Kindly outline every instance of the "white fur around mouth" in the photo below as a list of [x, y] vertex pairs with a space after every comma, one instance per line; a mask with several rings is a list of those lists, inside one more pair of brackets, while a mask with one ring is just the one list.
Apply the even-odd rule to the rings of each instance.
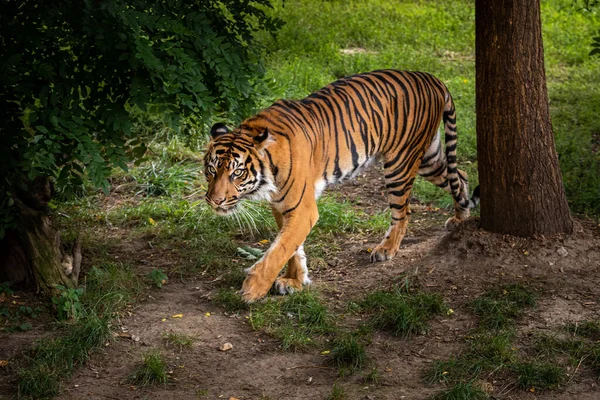
[[217, 215], [224, 216], [230, 215], [236, 212], [238, 207], [237, 204], [236, 205], [230, 206], [226, 208], [220, 207], [221, 206], [214, 208], [213, 206], [213, 209]]

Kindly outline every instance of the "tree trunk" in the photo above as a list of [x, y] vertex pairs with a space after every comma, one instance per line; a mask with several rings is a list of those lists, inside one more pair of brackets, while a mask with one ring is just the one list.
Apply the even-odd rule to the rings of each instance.
[[51, 196], [50, 182], [46, 179], [39, 179], [27, 184], [27, 190], [14, 195], [15, 205], [18, 212], [18, 228], [7, 233], [0, 243], [0, 249], [3, 253], [0, 257], [0, 281], [8, 281], [12, 284], [31, 286], [36, 285], [37, 289], [47, 295], [52, 295], [57, 292], [56, 285], [61, 285], [68, 288], [77, 286], [77, 280], [81, 259], [81, 250], [78, 240], [74, 245], [74, 255], [63, 254], [59, 232], [52, 225], [51, 219], [47, 213], [47, 204]]
[[476, 100], [479, 178], [481, 191], [481, 228], [495, 232], [524, 236], [570, 232], [573, 226], [562, 183], [549, 113], [544, 64], [539, 0], [504, 0], [498, 1], [476, 0]]

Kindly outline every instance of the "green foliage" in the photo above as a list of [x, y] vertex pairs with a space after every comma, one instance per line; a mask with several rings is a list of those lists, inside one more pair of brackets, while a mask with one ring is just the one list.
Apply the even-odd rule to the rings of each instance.
[[216, 304], [224, 308], [229, 312], [236, 312], [248, 309], [248, 305], [242, 298], [240, 294], [235, 290], [221, 288], [213, 300]]
[[4, 294], [7, 296], [12, 296], [13, 292], [10, 287], [10, 282], [3, 282], [1, 283], [0, 284], [0, 294]]
[[344, 389], [341, 385], [337, 384], [340, 383], [336, 381], [333, 387], [332, 392], [328, 395], [327, 400], [342, 400], [346, 399], [346, 395]]
[[446, 360], [436, 360], [431, 368], [426, 375], [426, 381], [430, 383], [441, 382], [466, 382], [474, 380], [484, 371], [499, 370], [514, 362], [516, 356], [511, 341], [513, 337], [513, 333], [509, 331], [495, 334], [484, 333], [473, 336], [468, 339], [470, 347], [469, 351], [457, 357], [453, 357]]
[[391, 333], [397, 336], [406, 337], [425, 333], [428, 327], [427, 322], [435, 315], [445, 312], [447, 309], [440, 295], [414, 291], [409, 290], [406, 286], [401, 286], [389, 291], [384, 291], [378, 290], [367, 295], [361, 305], [364, 310], [372, 313], [371, 322], [376, 328], [391, 331]]
[[488, 394], [479, 388], [474, 385], [473, 382], [462, 382], [457, 384], [451, 388], [437, 393], [430, 398], [432, 400], [484, 400], [489, 399]]
[[318, 200], [319, 219], [313, 231], [315, 235], [330, 234], [337, 235], [341, 233], [355, 233], [359, 232], [378, 233], [384, 233], [389, 226], [390, 217], [388, 212], [383, 212], [373, 216], [368, 215], [356, 207], [351, 202], [336, 200], [334, 197], [325, 195]]
[[574, 335], [583, 336], [596, 341], [600, 341], [600, 320], [595, 320], [593, 321], [583, 321], [575, 323], [572, 323], [567, 326], [567, 330]]
[[84, 315], [84, 311], [80, 299], [83, 293], [83, 289], [67, 288], [61, 285], [56, 285], [56, 287], [60, 292], [58, 297], [52, 297], [52, 302], [56, 308], [59, 320], [77, 320]]
[[167, 332], [162, 335], [163, 339], [168, 346], [176, 347], [181, 353], [185, 348], [189, 348], [192, 346], [195, 339], [188, 335], [177, 333], [171, 332]]
[[553, 389], [557, 387], [562, 383], [566, 381], [566, 372], [560, 367], [552, 363], [532, 362], [525, 362], [513, 365], [512, 368], [517, 375], [517, 382], [518, 386], [524, 389], [529, 389], [533, 388], [538, 389]]
[[16, 183], [39, 176], [55, 177], [60, 187], [79, 187], [87, 175], [94, 185], [108, 189], [107, 177], [113, 167], [128, 168], [127, 161], [142, 157], [146, 151], [146, 140], [133, 129], [131, 111], [138, 110], [162, 116], [170, 127], [179, 127], [180, 118], [206, 118], [221, 112], [237, 119], [249, 113], [260, 90], [263, 67], [260, 60], [262, 51], [252, 36], [258, 31], [273, 32], [283, 25], [281, 21], [266, 14], [264, 9], [270, 6], [269, 0], [228, 0], [219, 2], [183, 0], [157, 2], [134, 0], [115, 1], [109, 0], [79, 3], [63, 0], [48, 3], [29, 0], [3, 3], [0, 31], [0, 132], [4, 144], [0, 147], [0, 168], [4, 173], [0, 185], [0, 222], [3, 230], [14, 221], [6, 210], [11, 208], [11, 194]]
[[331, 353], [332, 357], [331, 361], [337, 368], [346, 368], [352, 371], [362, 369], [368, 359], [364, 345], [358, 335], [354, 334], [344, 334], [337, 337], [333, 340]]
[[[27, 331], [33, 329], [29, 319], [36, 319], [43, 311], [43, 307], [34, 307], [36, 308], [21, 305], [13, 311], [8, 307], [0, 307], [0, 317], [4, 318], [2, 330], [6, 332], [10, 332]], [[11, 294], [13, 292], [8, 289]]]
[[373, 368], [372, 368], [370, 372], [363, 377], [363, 382], [367, 384], [376, 385], [378, 384], [381, 378], [381, 376], [377, 368], [375, 367]]
[[141, 283], [127, 266], [108, 263], [102, 266], [92, 267], [87, 276], [87, 286], [86, 290], [79, 299], [84, 309], [80, 318], [72, 323], [62, 325], [60, 330], [51, 338], [42, 339], [25, 358], [24, 365], [19, 368], [19, 380], [18, 389], [20, 398], [42, 399], [50, 397], [58, 393], [62, 380], [70, 377], [74, 368], [86, 362], [94, 349], [102, 345], [112, 337], [109, 325], [111, 320], [116, 316], [115, 311], [119, 310], [140, 291]]
[[156, 287], [160, 288], [164, 287], [162, 286], [167, 283], [168, 279], [168, 277], [166, 273], [161, 269], [153, 269], [147, 276], [153, 283]]
[[503, 287], [497, 290], [493, 290], [477, 298], [472, 304], [473, 310], [480, 318], [479, 324], [482, 328], [491, 329], [502, 329], [512, 325], [515, 318], [519, 316], [524, 308], [536, 306], [536, 296], [531, 290], [516, 284]]
[[140, 189], [137, 194], [142, 194], [148, 196], [172, 196], [175, 194], [181, 193], [186, 189], [191, 189], [193, 184], [198, 178], [198, 166], [190, 163], [186, 164], [179, 162], [171, 165], [163, 160], [151, 161], [132, 171], [134, 178], [138, 181]]
[[251, 306], [249, 317], [250, 323], [254, 330], [264, 329], [270, 334], [281, 340], [283, 350], [298, 350], [306, 347], [314, 342], [314, 338], [333, 331], [332, 318], [326, 307], [315, 292], [307, 289], [300, 292], [285, 296], [281, 299], [271, 299], [261, 304], [255, 304]]
[[592, 43], [591, 45], [593, 48], [590, 53], [590, 56], [595, 55], [600, 55], [600, 36], [597, 36], [592, 38]]
[[142, 362], [128, 378], [128, 381], [132, 384], [142, 386], [149, 386], [155, 384], [166, 384], [168, 381], [168, 376], [166, 368], [166, 364], [159, 352], [155, 350], [150, 350], [143, 355]]
[[242, 247], [238, 247], [237, 250], [237, 254], [243, 258], [247, 260], [257, 260], [263, 256], [265, 252], [259, 249], [248, 246], [244, 246]]
[[20, 397], [36, 399], [51, 397], [59, 392], [61, 380], [69, 377], [75, 367], [87, 361], [90, 355], [90, 350], [103, 344], [111, 335], [107, 319], [94, 313], [88, 313], [74, 324], [69, 326], [64, 335], [54, 339], [44, 339], [39, 342], [26, 360], [28, 367], [19, 369], [19, 380], [18, 389]]

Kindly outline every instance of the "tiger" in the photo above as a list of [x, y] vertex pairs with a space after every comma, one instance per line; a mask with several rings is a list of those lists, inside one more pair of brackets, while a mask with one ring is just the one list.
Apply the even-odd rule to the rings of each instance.
[[[263, 199], [268, 201], [280, 232], [261, 259], [247, 270], [240, 294], [246, 302], [256, 301], [264, 297], [273, 286], [281, 294], [292, 293], [311, 283], [303, 243], [319, 218], [316, 201], [327, 185], [344, 181], [378, 158], [382, 161], [388, 200], [391, 211], [391, 223], [381, 243], [370, 252], [370, 261], [375, 262], [389, 260], [397, 253], [407, 229], [409, 202], [414, 179], [419, 175], [452, 195], [455, 214], [445, 222], [446, 229], [453, 229], [466, 219], [478, 201], [477, 195], [469, 198], [467, 173], [457, 168], [457, 142], [455, 106], [452, 97], [443, 82], [429, 73], [386, 69], [349, 76], [336, 81], [300, 100], [279, 100], [231, 130], [223, 123], [213, 124], [204, 160], [204, 171], [208, 185], [205, 200], [218, 215], [234, 213], [243, 199]], [[445, 153], [442, 146], [440, 127], [442, 120], [445, 134]], [[278, 275], [287, 262], [287, 268], [283, 277]]]

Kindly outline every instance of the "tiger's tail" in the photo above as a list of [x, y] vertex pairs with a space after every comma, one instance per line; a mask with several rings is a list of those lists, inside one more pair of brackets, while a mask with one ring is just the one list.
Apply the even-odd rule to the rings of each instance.
[[462, 171], [458, 170], [456, 153], [457, 143], [456, 120], [456, 115], [454, 103], [452, 97], [448, 91], [446, 91], [446, 98], [443, 115], [445, 138], [445, 149], [447, 164], [447, 177], [450, 187], [450, 191], [459, 208], [465, 211], [476, 207], [479, 202], [479, 186], [476, 187], [471, 198], [468, 197], [468, 180], [466, 175]]

